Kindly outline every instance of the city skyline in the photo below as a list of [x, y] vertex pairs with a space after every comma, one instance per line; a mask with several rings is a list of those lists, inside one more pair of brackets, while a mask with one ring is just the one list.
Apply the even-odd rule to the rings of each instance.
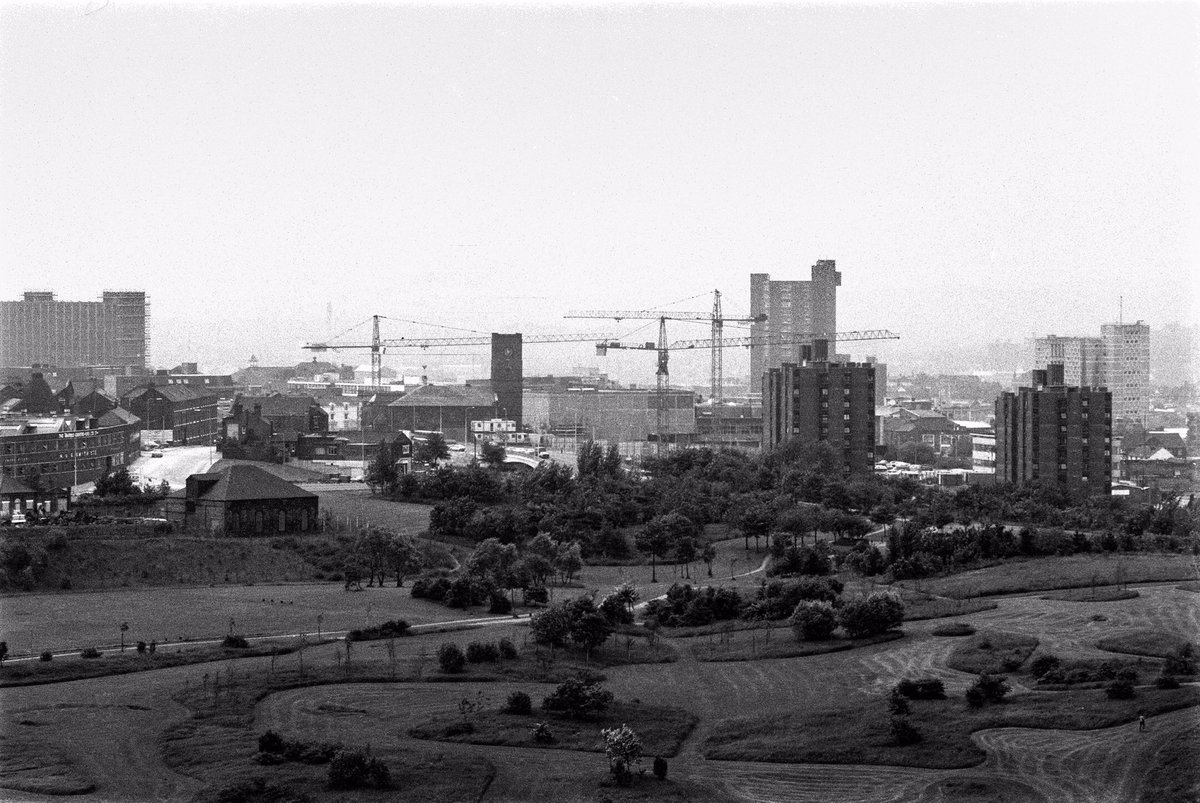
[[[170, 8], [111, 4], [97, 9], [4, 6], [0, 13], [0, 187], [0, 260], [20, 290], [52, 288], [64, 299], [91, 299], [112, 286], [144, 288], [153, 301], [151, 358], [160, 368], [196, 358], [213, 369], [238, 367], [253, 353], [265, 364], [297, 363], [311, 356], [298, 347], [378, 314], [485, 331], [632, 331], [635, 326], [592, 327], [561, 319], [571, 309], [652, 307], [684, 298], [703, 311], [714, 287], [723, 291], [727, 314], [749, 312], [748, 273], [802, 281], [816, 260], [838, 261], [840, 329], [893, 328], [905, 339], [862, 350], [900, 364], [950, 343], [971, 346], [1044, 334], [1086, 334], [1116, 320], [1195, 324], [1200, 131], [1195, 8], [1181, 5], [590, 7], [569, 10], [525, 6]], [[635, 381], [653, 381], [653, 360], [615, 353], [600, 362], [586, 343], [526, 354], [531, 371], [588, 364]], [[705, 358], [678, 364], [679, 375], [704, 375]], [[746, 354], [729, 354], [728, 371], [747, 370]], [[703, 328], [680, 326], [678, 336], [703, 337]]]

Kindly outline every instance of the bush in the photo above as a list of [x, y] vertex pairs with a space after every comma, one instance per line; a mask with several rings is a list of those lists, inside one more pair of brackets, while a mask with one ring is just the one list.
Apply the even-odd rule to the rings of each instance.
[[1061, 663], [1060, 659], [1051, 654], [1039, 654], [1031, 661], [1029, 669], [1032, 675], [1040, 678], [1053, 670], [1057, 669]]
[[1135, 687], [1133, 681], [1126, 677], [1119, 677], [1109, 682], [1105, 689], [1106, 696], [1111, 699], [1133, 699], [1136, 695]]
[[500, 655], [499, 650], [494, 643], [489, 643], [471, 642], [466, 649], [465, 657], [468, 662], [472, 663], [495, 662], [499, 659]]
[[850, 637], [855, 638], [879, 634], [898, 627], [903, 621], [904, 606], [898, 595], [893, 592], [875, 592], [865, 598], [844, 603], [839, 612], [840, 623]]
[[896, 690], [906, 698], [927, 700], [932, 699], [946, 699], [943, 681], [936, 679], [924, 679], [918, 680], [904, 679], [897, 684]]
[[506, 713], [524, 715], [530, 714], [532, 710], [532, 701], [528, 694], [520, 691], [515, 691], [508, 696], [504, 711]]
[[285, 742], [281, 736], [273, 731], [269, 730], [259, 736], [258, 743], [259, 752], [277, 754], [284, 752]]
[[139, 654], [143, 654], [147, 651], [147, 646], [146, 642], [139, 640], [136, 645], [136, 650]]
[[549, 727], [548, 723], [542, 722], [535, 727], [532, 732], [532, 736], [535, 742], [542, 744], [554, 744], [556, 740]]
[[940, 625], [932, 629], [932, 634], [936, 636], [951, 637], [960, 637], [973, 635], [976, 631], [975, 627], [963, 622], [953, 622]]
[[1173, 675], [1167, 674], [1162, 674], [1155, 679], [1155, 684], [1156, 688], [1166, 690], [1180, 688], [1180, 683]]
[[563, 713], [574, 718], [582, 718], [605, 711], [612, 702], [613, 694], [601, 687], [599, 683], [591, 682], [582, 674], [560, 684], [555, 691], [544, 699], [542, 705], [543, 710]]
[[474, 723], [467, 721], [456, 721], [446, 726], [443, 730], [443, 734], [449, 737], [472, 734], [476, 729]]
[[498, 645], [500, 656], [505, 659], [514, 659], [518, 657], [518, 651], [513, 642], [507, 638], [501, 638]]
[[911, 712], [911, 708], [907, 699], [899, 692], [898, 688], [893, 688], [888, 700], [888, 706], [889, 714], [894, 717], [907, 715]]
[[802, 601], [797, 604], [789, 620], [790, 625], [795, 633], [797, 640], [826, 640], [830, 638], [837, 625], [837, 613], [829, 601]]
[[362, 629], [356, 629], [349, 631], [346, 637], [347, 641], [359, 641], [387, 639], [397, 637], [409, 636], [409, 624], [404, 620], [389, 620], [378, 625]]
[[233, 649], [245, 649], [249, 647], [249, 644], [243, 636], [230, 634], [223, 638], [222, 647]]
[[440, 668], [444, 673], [451, 674], [459, 673], [463, 671], [466, 660], [462, 650], [455, 643], [443, 643], [438, 650], [438, 660]]
[[380, 760], [360, 751], [341, 750], [331, 760], [328, 773], [328, 782], [331, 789], [350, 789], [370, 787], [383, 789], [390, 786], [390, 773], [386, 765]]
[[921, 742], [923, 738], [922, 734], [910, 723], [906, 717], [898, 716], [892, 716], [890, 724], [890, 729], [894, 742], [899, 745], [908, 745]]
[[80, 657], [84, 659], [97, 659], [102, 657], [102, 653], [94, 647], [86, 647], [80, 652]]
[[491, 594], [489, 602], [489, 613], [498, 615], [509, 614], [512, 610], [512, 604], [508, 596], [498, 591]]
[[653, 772], [656, 778], [661, 781], [666, 780], [668, 769], [668, 764], [666, 760], [660, 757], [656, 756], [653, 761]]
[[43, 651], [40, 655], [40, 660], [43, 662], [48, 662], [53, 660], [53, 652], [46, 650], [48, 651]]
[[987, 702], [999, 702], [1009, 693], [1011, 687], [1004, 675], [979, 674], [977, 681], [967, 692], [967, 699], [970, 704], [977, 707]]

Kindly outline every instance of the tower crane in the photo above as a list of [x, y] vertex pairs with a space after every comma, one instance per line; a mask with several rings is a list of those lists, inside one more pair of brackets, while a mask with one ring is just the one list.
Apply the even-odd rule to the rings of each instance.
[[719, 403], [723, 396], [723, 328], [725, 323], [763, 323], [768, 317], [764, 314], [748, 317], [735, 316], [725, 317], [722, 312], [720, 290], [713, 290], [713, 310], [709, 313], [701, 312], [677, 312], [648, 310], [632, 311], [605, 310], [572, 312], [563, 317], [572, 318], [611, 318], [618, 321], [629, 319], [658, 319], [660, 323], [660, 339], [665, 340], [665, 320], [709, 321], [711, 325], [710, 346], [712, 353], [710, 396]]
[[[479, 333], [469, 336], [425, 338], [380, 338], [379, 320], [385, 316], [373, 315], [372, 320], [372, 337], [370, 343], [346, 343], [316, 342], [303, 344], [301, 348], [315, 352], [338, 350], [369, 350], [371, 354], [371, 381], [376, 388], [382, 384], [382, 357], [389, 348], [414, 348], [425, 349], [443, 347], [489, 345], [492, 341], [494, 334]], [[573, 333], [571, 334], [522, 336], [522, 343], [550, 343], [593, 342], [608, 335], [592, 333]]]
[[[666, 413], [666, 392], [669, 388], [669, 352], [673, 350], [685, 350], [709, 348], [722, 348], [726, 346], [748, 347], [759, 345], [777, 345], [806, 342], [815, 337], [821, 337], [823, 333], [795, 333], [787, 337], [754, 337], [724, 338], [715, 342], [711, 339], [678, 340], [667, 344], [665, 323], [667, 317], [663, 316], [660, 320], [659, 338], [657, 342], [644, 342], [640, 343], [603, 340], [596, 343], [596, 356], [605, 356], [609, 349], [657, 351], [657, 395], [656, 414], [657, 450], [661, 453]], [[900, 339], [898, 335], [888, 330], [878, 329], [834, 333], [832, 337], [841, 342]]]

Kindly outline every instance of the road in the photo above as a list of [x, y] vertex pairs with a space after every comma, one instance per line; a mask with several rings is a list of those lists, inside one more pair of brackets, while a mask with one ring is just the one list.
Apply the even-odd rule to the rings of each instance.
[[158, 484], [165, 478], [174, 490], [185, 486], [187, 475], [206, 472], [221, 456], [210, 445], [196, 446], [163, 447], [154, 451], [163, 455], [157, 458], [151, 456], [152, 452], [146, 451], [129, 467], [130, 473], [139, 484]]

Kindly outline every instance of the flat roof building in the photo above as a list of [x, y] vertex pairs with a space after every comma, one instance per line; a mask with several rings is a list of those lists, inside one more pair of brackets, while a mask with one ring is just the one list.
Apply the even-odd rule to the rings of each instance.
[[835, 260], [820, 260], [811, 268], [811, 279], [807, 281], [772, 280], [767, 273], [751, 273], [750, 278], [750, 314], [752, 318], [765, 315], [765, 320], [751, 324], [751, 338], [773, 342], [752, 345], [750, 349], [751, 393], [762, 392], [764, 374], [786, 362], [794, 362], [799, 345], [820, 337], [828, 342], [828, 354], [836, 352], [834, 337], [836, 330], [836, 289], [841, 283], [841, 274], [836, 269]]
[[20, 301], [0, 301], [0, 366], [8, 367], [47, 364], [64, 367], [87, 366], [114, 366], [145, 371], [149, 346], [148, 329], [149, 307], [145, 293], [138, 291], [105, 291], [98, 302], [69, 302], [56, 300], [52, 291], [25, 292]]

